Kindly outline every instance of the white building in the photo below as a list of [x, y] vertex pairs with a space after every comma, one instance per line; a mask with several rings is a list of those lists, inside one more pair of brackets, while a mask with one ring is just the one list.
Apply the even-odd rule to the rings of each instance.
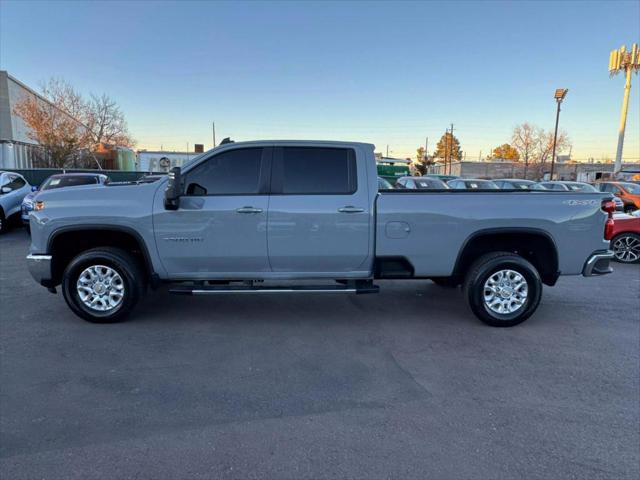
[[181, 167], [189, 160], [200, 154], [195, 152], [179, 152], [157, 151], [150, 151], [142, 150], [137, 152], [136, 168], [138, 171], [151, 172], [160, 172], [164, 171], [168, 172], [172, 168], [177, 166]]
[[28, 137], [29, 128], [19, 116], [14, 113], [14, 107], [24, 95], [36, 96], [42, 101], [47, 101], [34, 91], [4, 71], [0, 71], [0, 168], [15, 169], [31, 168], [35, 158], [41, 154], [41, 150], [37, 142]]

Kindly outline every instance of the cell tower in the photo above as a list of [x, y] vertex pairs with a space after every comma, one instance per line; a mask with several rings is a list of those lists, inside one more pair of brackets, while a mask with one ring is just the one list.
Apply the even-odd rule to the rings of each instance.
[[628, 108], [629, 97], [631, 86], [631, 76], [632, 72], [637, 73], [640, 68], [640, 52], [637, 44], [633, 44], [631, 52], [627, 52], [624, 45], [618, 49], [611, 51], [609, 61], [609, 68], [610, 78], [621, 72], [625, 72], [626, 76], [626, 80], [620, 122], [618, 141], [614, 170], [614, 174], [620, 171], [622, 166], [622, 156], [627, 114]]

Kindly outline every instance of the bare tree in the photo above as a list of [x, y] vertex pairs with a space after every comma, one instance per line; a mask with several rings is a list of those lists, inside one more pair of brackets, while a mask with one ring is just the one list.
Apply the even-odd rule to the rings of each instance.
[[515, 127], [512, 136], [511, 144], [518, 152], [520, 156], [520, 159], [524, 161], [524, 178], [527, 178], [529, 163], [536, 147], [537, 139], [537, 128], [526, 122]]
[[94, 145], [104, 144], [130, 147], [135, 145], [135, 142], [129, 133], [127, 124], [124, 115], [115, 101], [104, 93], [100, 96], [92, 94], [89, 101], [87, 102], [83, 113], [84, 121], [88, 128], [92, 141]]
[[25, 94], [18, 102], [14, 108], [15, 113], [23, 119], [30, 129], [28, 136], [38, 142], [45, 150], [43, 166], [64, 167], [77, 166], [81, 163], [85, 166], [100, 165], [93, 152], [100, 144], [132, 147], [136, 144], [129, 132], [124, 115], [115, 101], [105, 94], [100, 96], [92, 95], [87, 101], [65, 81], [58, 79], [51, 79], [42, 86], [42, 95]]
[[26, 94], [20, 98], [14, 107], [15, 113], [23, 119], [30, 129], [28, 137], [37, 142], [44, 148], [46, 153], [42, 156], [43, 166], [47, 166], [60, 168], [73, 165], [83, 148], [86, 148], [88, 139], [87, 131], [77, 119], [82, 116], [84, 105], [82, 98], [69, 84], [59, 79], [52, 79], [42, 86], [42, 97], [31, 94]]
[[[518, 152], [521, 158], [524, 162], [524, 176], [526, 179], [530, 171], [535, 179], [541, 178], [545, 171], [547, 163], [550, 159], [553, 148], [553, 132], [542, 129], [526, 122], [515, 127], [512, 136], [512, 144]], [[559, 130], [556, 145], [556, 152], [561, 152], [571, 146], [570, 140], [566, 132]]]
[[[535, 169], [537, 178], [541, 178], [547, 168], [547, 162], [550, 162], [553, 149], [554, 135], [552, 131], [546, 131], [540, 128], [537, 140], [535, 159], [536, 157]], [[564, 131], [559, 131], [557, 136], [556, 145], [556, 154], [565, 150], [571, 146], [571, 143], [567, 133]]]

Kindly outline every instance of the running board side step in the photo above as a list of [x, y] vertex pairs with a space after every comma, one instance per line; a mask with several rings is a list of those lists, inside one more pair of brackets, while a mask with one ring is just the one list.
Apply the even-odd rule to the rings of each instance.
[[188, 295], [205, 295], [228, 294], [257, 294], [290, 293], [347, 293], [360, 294], [379, 293], [379, 287], [369, 282], [355, 285], [350, 284], [346, 285], [320, 285], [284, 286], [254, 286], [248, 285], [222, 286], [200, 285], [186, 286], [178, 285], [168, 291], [173, 294]]

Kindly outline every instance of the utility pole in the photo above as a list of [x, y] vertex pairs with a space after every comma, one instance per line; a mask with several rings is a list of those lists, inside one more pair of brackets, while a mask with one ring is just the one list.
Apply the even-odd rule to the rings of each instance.
[[389, 155], [389, 146], [387, 143], [386, 148], [386, 156], [388, 159]]
[[619, 172], [622, 167], [622, 156], [628, 106], [631, 84], [631, 72], [637, 73], [640, 68], [640, 52], [637, 44], [633, 44], [631, 52], [626, 52], [626, 48], [624, 45], [618, 49], [610, 52], [609, 67], [610, 78], [621, 72], [625, 72], [626, 77], [622, 108], [618, 136], [618, 140], [615, 164], [614, 169], [614, 174]]
[[555, 163], [556, 147], [558, 127], [559, 122], [560, 106], [568, 91], [568, 89], [556, 89], [554, 96], [556, 100], [557, 104], [557, 111], [555, 125], [553, 145], [552, 150], [551, 169], [550, 176], [550, 180], [553, 181], [554, 167]]
[[216, 146], [216, 139], [215, 126], [215, 122], [212, 122], [212, 132], [213, 144], [213, 148], [217, 147]]
[[446, 176], [447, 172], [447, 168], [449, 152], [449, 143], [448, 128], [446, 128], [445, 133], [445, 149], [444, 156], [444, 173]]
[[451, 134], [451, 138], [449, 148], [449, 175], [451, 175], [452, 167], [452, 151], [454, 143], [453, 133], [454, 129], [454, 125], [455, 124], [451, 123], [451, 128], [450, 132]]

